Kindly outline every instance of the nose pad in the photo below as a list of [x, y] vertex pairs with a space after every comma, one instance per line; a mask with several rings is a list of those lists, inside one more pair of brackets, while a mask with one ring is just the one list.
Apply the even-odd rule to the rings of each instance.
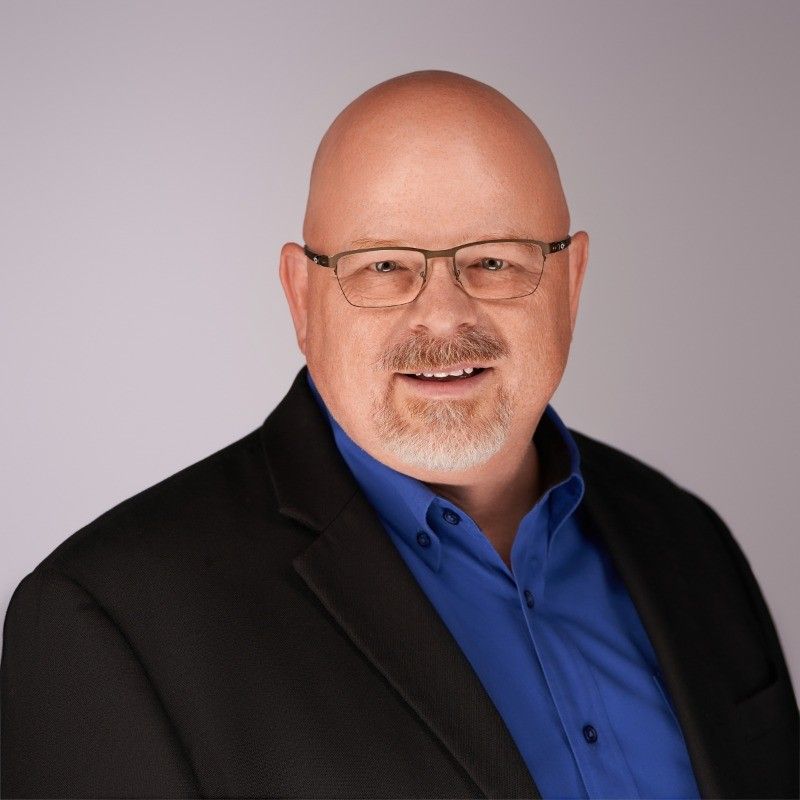
[[[448, 257], [441, 257], [441, 259], [445, 264], [446, 270], [454, 277], [457, 284], [463, 289], [464, 289], [460, 279], [461, 272], [456, 265], [455, 260]], [[433, 267], [432, 263], [437, 258], [432, 258], [427, 261], [422, 274], [423, 285], [421, 290], [424, 289], [427, 284], [429, 274]], [[448, 263], [452, 260], [452, 266]]]

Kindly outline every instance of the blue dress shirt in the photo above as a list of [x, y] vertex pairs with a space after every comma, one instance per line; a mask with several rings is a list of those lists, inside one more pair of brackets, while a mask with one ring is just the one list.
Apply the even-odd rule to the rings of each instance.
[[574, 513], [585, 491], [576, 442], [549, 403], [534, 435], [546, 490], [522, 519], [511, 548], [511, 571], [475, 522], [458, 505], [434, 493], [425, 483], [390, 468], [367, 453], [347, 435], [328, 410], [308, 372], [308, 384], [331, 425], [337, 447], [412, 574], [460, 646], [501, 715], [543, 798], [699, 798], [699, 794], [682, 733], [660, 674], [655, 653], [625, 587], [605, 551], [581, 530]]

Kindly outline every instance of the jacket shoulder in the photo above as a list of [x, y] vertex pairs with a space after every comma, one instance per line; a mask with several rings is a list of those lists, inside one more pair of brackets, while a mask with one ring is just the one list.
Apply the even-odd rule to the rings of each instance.
[[114, 505], [70, 535], [41, 560], [33, 571], [52, 570], [75, 577], [107, 569], [117, 573], [128, 565], [129, 570], [157, 568], [158, 564], [179, 563], [182, 556], [200, 553], [223, 535], [246, 529], [248, 514], [271, 508], [271, 486], [264, 464], [258, 428], [238, 439]]
[[698, 532], [705, 532], [705, 540], [721, 544], [726, 551], [743, 557], [741, 549], [724, 519], [706, 500], [659, 468], [615, 446], [584, 433], [570, 428], [581, 455], [581, 468], [587, 480], [592, 480], [610, 502], [629, 507], [632, 512], [651, 520], [659, 519], [674, 531], [681, 530], [692, 530], [694, 545], [699, 546]]
[[678, 498], [692, 499], [697, 498], [694, 494], [656, 466], [613, 445], [574, 429], [568, 428], [575, 441], [580, 453], [582, 469], [592, 474], [592, 477], [601, 478], [606, 482], [612, 481], [625, 486], [626, 493], [634, 494], [643, 499], [651, 495], [654, 501], [664, 500], [666, 496], [673, 500]]

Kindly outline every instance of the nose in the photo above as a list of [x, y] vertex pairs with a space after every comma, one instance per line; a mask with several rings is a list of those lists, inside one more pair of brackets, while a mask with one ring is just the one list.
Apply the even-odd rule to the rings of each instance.
[[426, 282], [416, 300], [408, 306], [412, 319], [412, 324], [421, 325], [441, 335], [451, 334], [457, 328], [466, 324], [474, 326], [478, 320], [476, 300], [470, 297], [454, 275], [452, 259], [447, 257], [435, 257], [428, 260]]

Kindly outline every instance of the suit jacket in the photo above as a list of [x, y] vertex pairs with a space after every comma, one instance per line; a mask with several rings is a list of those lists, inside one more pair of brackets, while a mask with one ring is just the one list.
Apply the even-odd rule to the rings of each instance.
[[[66, 539], [17, 585], [5, 619], [2, 671], [2, 797], [540, 797], [508, 730], [459, 647], [416, 582], [347, 468], [306, 382], [304, 365], [284, 398], [258, 429], [117, 505]], [[571, 429], [580, 450], [586, 490], [579, 512], [587, 529], [601, 538], [626, 584], [654, 646], [683, 731], [702, 797], [786, 797], [798, 796], [798, 709], [776, 630], [747, 561], [720, 517], [703, 501], [634, 457]]]

